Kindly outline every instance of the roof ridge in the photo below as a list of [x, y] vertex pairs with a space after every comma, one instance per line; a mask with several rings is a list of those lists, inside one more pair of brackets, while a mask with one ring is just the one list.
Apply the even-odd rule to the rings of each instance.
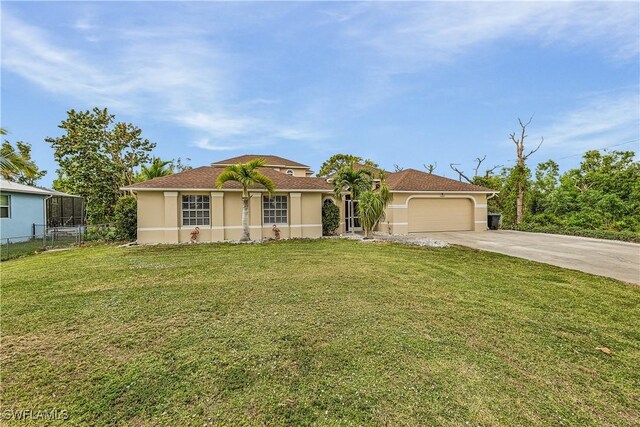
[[233, 164], [233, 162], [237, 162], [241, 163], [253, 159], [257, 158], [261, 158], [270, 166], [279, 166], [301, 168], [299, 167], [310, 168], [310, 166], [299, 162], [276, 155], [272, 154], [242, 154], [240, 155], [212, 162], [211, 165], [228, 164]]

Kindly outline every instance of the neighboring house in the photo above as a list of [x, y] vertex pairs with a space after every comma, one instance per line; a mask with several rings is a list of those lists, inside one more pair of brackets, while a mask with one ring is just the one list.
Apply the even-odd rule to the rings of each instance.
[[51, 195], [50, 191], [9, 181], [4, 179], [0, 179], [0, 239], [13, 238], [18, 238], [26, 240], [32, 236], [34, 232], [34, 224], [42, 225], [45, 224], [45, 200]]
[[[254, 158], [265, 159], [266, 165], [259, 171], [273, 180], [277, 190], [270, 197], [264, 188], [256, 188], [251, 192], [250, 207], [250, 231], [252, 240], [273, 237], [272, 226], [277, 223], [282, 238], [318, 237], [322, 235], [322, 203], [336, 203], [340, 207], [341, 221], [338, 233], [361, 230], [355, 206], [346, 194], [342, 202], [334, 200], [332, 184], [325, 178], [315, 177], [308, 166], [280, 157], [268, 155], [244, 155], [168, 176], [130, 185], [123, 188], [134, 192], [138, 201], [138, 242], [143, 243], [168, 243], [189, 242], [191, 231], [197, 226], [200, 230], [199, 241], [218, 241], [239, 239], [242, 233], [241, 218], [242, 205], [240, 185], [234, 182], [227, 182], [221, 190], [216, 188], [216, 179], [226, 165], [246, 162]], [[385, 174], [393, 198], [386, 210], [386, 221], [379, 225], [378, 230], [395, 234], [418, 232], [463, 230], [481, 231], [487, 229], [487, 196], [497, 193], [490, 189], [469, 184], [408, 168], [399, 172]]]
[[[0, 178], [0, 238], [5, 239], [9, 238], [17, 240], [21, 239], [26, 240], [37, 234], [42, 234], [46, 225], [52, 227], [83, 225], [83, 198], [56, 191], [21, 184]], [[74, 212], [82, 218], [74, 216]], [[69, 206], [71, 210], [69, 219]]]

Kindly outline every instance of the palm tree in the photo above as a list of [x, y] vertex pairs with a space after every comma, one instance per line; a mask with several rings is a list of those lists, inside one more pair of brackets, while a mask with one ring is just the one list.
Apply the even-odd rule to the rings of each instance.
[[354, 166], [355, 162], [351, 162], [350, 164], [342, 167], [338, 170], [333, 178], [334, 194], [338, 200], [342, 200], [342, 193], [348, 190], [352, 200], [357, 200], [358, 194], [371, 188], [373, 184], [373, 174], [369, 169], [365, 168], [355, 169]]
[[[342, 200], [342, 194], [348, 190], [351, 199], [347, 204], [347, 208], [348, 212], [345, 212], [345, 220], [349, 217], [353, 218], [357, 207], [356, 201], [361, 193], [371, 189], [373, 185], [373, 172], [368, 168], [355, 168], [355, 161], [351, 161], [350, 163], [342, 166], [335, 174], [333, 178], [334, 194], [337, 200]], [[355, 224], [352, 221], [349, 226], [352, 232]]]
[[242, 220], [243, 233], [240, 241], [250, 241], [249, 226], [249, 187], [260, 185], [266, 188], [270, 195], [275, 190], [275, 186], [272, 180], [258, 171], [258, 168], [263, 167], [266, 162], [262, 159], [255, 159], [243, 164], [239, 164], [227, 166], [221, 174], [217, 176], [216, 185], [219, 190], [226, 182], [233, 181], [238, 182], [242, 187], [242, 199], [243, 203]]
[[[0, 175], [6, 179], [11, 179], [19, 175], [23, 175], [29, 178], [33, 178], [38, 171], [37, 166], [30, 160], [17, 150], [9, 143], [5, 141], [0, 148]], [[1, 133], [6, 135], [6, 130], [0, 128]]]
[[357, 207], [358, 208], [359, 218], [365, 232], [365, 238], [369, 238], [370, 234], [380, 221], [384, 220], [386, 207], [391, 199], [391, 194], [385, 182], [383, 172], [380, 175], [380, 185], [378, 189], [370, 189], [363, 192], [360, 196]]
[[154, 178], [167, 176], [174, 173], [173, 161], [164, 161], [157, 157], [153, 157], [152, 162], [148, 165], [142, 165], [141, 170], [136, 177], [136, 181], [139, 182], [146, 181]]

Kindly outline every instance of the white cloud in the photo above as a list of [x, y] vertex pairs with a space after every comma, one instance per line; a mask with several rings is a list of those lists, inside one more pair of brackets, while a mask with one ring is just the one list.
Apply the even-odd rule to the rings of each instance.
[[636, 91], [601, 94], [594, 96], [578, 108], [559, 117], [539, 132], [545, 139], [545, 146], [567, 152], [578, 152], [607, 147], [640, 137], [640, 116], [638, 110], [640, 103], [640, 96]]
[[[238, 147], [234, 145], [219, 145], [213, 142], [208, 138], [204, 138], [194, 141], [193, 145], [199, 148], [211, 151], [229, 151], [237, 149]], [[242, 144], [244, 149], [260, 146], [263, 144], [250, 144], [246, 145]]]
[[434, 2], [413, 4], [400, 8], [395, 4], [372, 4], [368, 10], [358, 9], [358, 13], [340, 15], [340, 19], [349, 19], [347, 35], [361, 44], [403, 62], [394, 64], [399, 68], [447, 61], [478, 46], [497, 40], [520, 40], [531, 39], [543, 44], [555, 44], [572, 48], [579, 48], [583, 46], [598, 46], [605, 55], [617, 60], [628, 60], [636, 57], [640, 51], [637, 3], [575, 2]]
[[[126, 114], [153, 116], [159, 120], [172, 121], [203, 136], [195, 145], [204, 148], [219, 147], [202, 141], [229, 139], [222, 149], [245, 148], [252, 139], [279, 138], [285, 140], [306, 141], [314, 132], [255, 112], [255, 108], [276, 104], [278, 100], [257, 98], [251, 102], [236, 102], [234, 90], [238, 75], [233, 58], [218, 50], [202, 38], [200, 30], [170, 31], [153, 27], [125, 31], [115, 28], [99, 28], [84, 17], [75, 21], [74, 28], [86, 38], [91, 36], [91, 30], [112, 31], [105, 37], [96, 38], [91, 41], [111, 40], [110, 44], [95, 48], [70, 47], [56, 36], [21, 20], [3, 10], [2, 27], [3, 67], [17, 74], [50, 92], [77, 99], [89, 106], [107, 106]], [[119, 39], [119, 43], [113, 43], [114, 38]]]

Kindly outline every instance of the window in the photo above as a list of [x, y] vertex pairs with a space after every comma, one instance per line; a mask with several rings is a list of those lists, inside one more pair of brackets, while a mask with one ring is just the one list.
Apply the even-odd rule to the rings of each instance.
[[281, 195], [274, 196], [263, 196], [263, 224], [288, 224], [288, 203], [287, 196]]
[[10, 196], [8, 195], [0, 195], [0, 218], [10, 218]]
[[293, 170], [290, 169], [286, 171], [286, 174], [291, 176], [295, 175], [294, 174]]
[[182, 195], [182, 225], [210, 225], [210, 198], [206, 195]]

